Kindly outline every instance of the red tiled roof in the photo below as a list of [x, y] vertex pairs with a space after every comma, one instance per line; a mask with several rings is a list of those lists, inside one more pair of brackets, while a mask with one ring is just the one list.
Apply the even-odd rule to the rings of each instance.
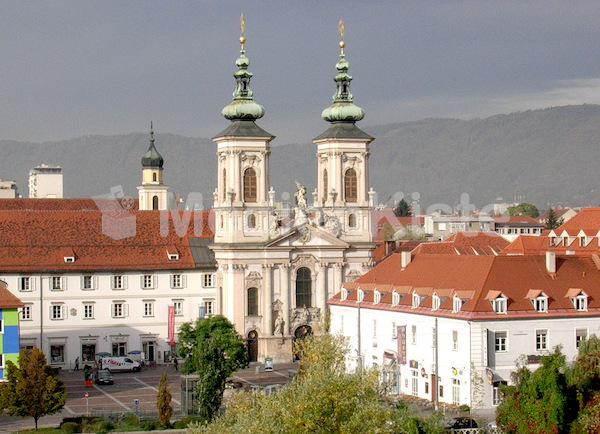
[[415, 254], [441, 254], [464, 255], [496, 255], [510, 244], [496, 232], [460, 232], [451, 235], [441, 242], [422, 243], [412, 252]]
[[[412, 297], [405, 296], [397, 306], [391, 306], [392, 296], [388, 292], [378, 305], [371, 306], [367, 303], [360, 307], [380, 309], [418, 312], [423, 314], [478, 319], [498, 319], [537, 316], [581, 316], [600, 315], [600, 271], [591, 258], [571, 256], [556, 258], [556, 275], [547, 273], [544, 256], [484, 256], [434, 255], [424, 254], [416, 255], [413, 260], [406, 268], [402, 269], [400, 254], [393, 254], [356, 281], [353, 286], [367, 287], [371, 285], [391, 285], [399, 292], [398, 288], [404, 287], [404, 295], [412, 292], [405, 288], [430, 288], [418, 308], [412, 309]], [[444, 300], [437, 311], [431, 311], [433, 292], [443, 292], [449, 288], [460, 297], [467, 296], [468, 300], [458, 313], [452, 313], [452, 301], [451, 296]], [[581, 288], [589, 297], [587, 311], [576, 311], [570, 299], [566, 296], [572, 288]], [[548, 313], [536, 312], [527, 294], [533, 289], [548, 295]], [[489, 303], [490, 294], [504, 294], [508, 299], [508, 313], [496, 314]], [[353, 291], [344, 301], [337, 295], [329, 301], [330, 304], [353, 305], [356, 299]]]
[[[565, 214], [569, 211], [571, 211], [571, 208], [552, 208], [557, 219], [559, 219]], [[548, 210], [541, 214], [538, 218], [539, 221], [544, 221], [548, 220], [550, 210]]]
[[593, 232], [597, 233], [600, 229], [600, 207], [596, 207], [592, 208], [584, 208], [577, 213], [577, 214], [557, 228], [555, 232], [559, 233], [565, 230], [583, 230], [589, 235]]
[[25, 305], [14, 295], [7, 289], [4, 283], [0, 281], [0, 309], [7, 308], [20, 308]]
[[[5, 210], [16, 210], [31, 211], [35, 210], [42, 211], [70, 211], [93, 210], [98, 210], [98, 203], [110, 200], [108, 199], [75, 198], [71, 199], [63, 198], [59, 199], [51, 198], [18, 198], [16, 199], [0, 199], [0, 211]], [[126, 205], [133, 210], [138, 208], [138, 199], [135, 199]]]
[[492, 218], [495, 222], [500, 223], [540, 223], [535, 219], [529, 216], [492, 216]]
[[[195, 264], [189, 244], [190, 237], [213, 238], [209, 223], [209, 213], [205, 211], [190, 213], [189, 225], [183, 212], [174, 212], [182, 219], [178, 222], [172, 218], [173, 214], [159, 211], [125, 211], [119, 215], [94, 211], [0, 211], [0, 272], [26, 272], [59, 270], [63, 272], [82, 270], [158, 269], [164, 268], [175, 269], [193, 268]], [[174, 246], [179, 253], [179, 261], [169, 260], [167, 250]], [[74, 252], [75, 262], [65, 262], [65, 252]], [[199, 225], [193, 224], [196, 219]]]

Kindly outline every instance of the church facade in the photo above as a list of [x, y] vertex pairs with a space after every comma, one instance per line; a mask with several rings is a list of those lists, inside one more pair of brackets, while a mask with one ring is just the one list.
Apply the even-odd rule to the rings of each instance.
[[344, 41], [340, 42], [341, 54], [337, 64], [336, 87], [332, 105], [323, 111], [322, 117], [332, 125], [313, 140], [316, 146], [317, 166], [313, 169], [317, 176], [317, 188], [309, 196], [304, 186], [297, 182], [296, 203], [292, 209], [276, 209], [274, 201], [275, 193], [270, 183], [269, 157], [274, 136], [257, 125], [256, 121], [264, 115], [264, 108], [254, 101], [250, 85], [249, 61], [245, 53], [245, 39], [242, 35], [240, 56], [237, 60], [236, 85], [232, 102], [223, 109], [222, 115], [232, 123], [213, 138], [217, 146], [217, 187], [214, 193], [214, 241], [211, 246], [217, 265], [217, 310], [234, 323], [238, 332], [247, 339], [251, 359], [261, 361], [270, 357], [275, 362], [287, 362], [293, 359], [293, 342], [311, 333], [326, 330], [327, 300], [340, 290], [342, 282], [356, 280], [373, 266], [372, 254], [375, 245], [372, 241], [371, 212], [375, 195], [369, 184], [369, 144], [374, 139], [355, 125], [364, 117], [364, 110], [354, 105], [350, 87], [349, 65], [344, 55]]

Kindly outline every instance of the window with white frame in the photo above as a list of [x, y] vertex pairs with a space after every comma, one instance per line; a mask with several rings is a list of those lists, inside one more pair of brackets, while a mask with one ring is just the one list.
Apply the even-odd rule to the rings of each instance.
[[421, 298], [417, 292], [413, 290], [412, 295], [412, 308], [416, 308], [420, 305], [421, 299]]
[[374, 290], [374, 299], [373, 304], [378, 304], [380, 302], [382, 293], [377, 290]]
[[208, 301], [204, 301], [204, 305], [206, 314], [207, 316], [211, 316], [214, 315], [214, 301], [212, 300], [206, 300]]
[[490, 300], [491, 305], [494, 312], [501, 314], [506, 314], [507, 312], [507, 299], [504, 295], [500, 295], [494, 299]]
[[19, 277], [18, 282], [18, 287], [19, 291], [31, 291], [34, 289], [33, 286], [33, 279], [30, 277]]
[[207, 273], [203, 275], [203, 287], [208, 288], [213, 288], [214, 286], [214, 274], [211, 274]]
[[143, 316], [146, 317], [153, 317], [154, 315], [154, 301], [152, 300], [144, 300], [143, 303]]
[[419, 375], [417, 370], [411, 370], [412, 378], [412, 385], [411, 392], [413, 396], [418, 396], [418, 375]]
[[541, 294], [535, 298], [531, 299], [532, 304], [536, 311], [539, 312], [547, 312], [548, 306], [548, 297], [543, 293]]
[[25, 304], [23, 308], [21, 308], [20, 313], [20, 319], [24, 321], [28, 321], [32, 320], [32, 305], [30, 304]]
[[440, 298], [437, 294], [433, 294], [432, 299], [432, 310], [434, 310], [434, 311], [439, 309], [441, 302]]
[[508, 335], [506, 331], [498, 331], [494, 333], [495, 345], [495, 352], [506, 352], [507, 350], [508, 339]]
[[58, 276], [52, 276], [50, 279], [50, 289], [54, 291], [58, 291], [65, 290], [66, 288], [66, 280], [64, 277]]
[[127, 276], [119, 275], [113, 275], [112, 278], [112, 289], [115, 290], [119, 290], [126, 289], [127, 285]]
[[58, 303], [50, 305], [50, 319], [53, 320], [61, 320], [65, 319], [66, 315], [67, 307], [63, 304], [59, 304]]
[[83, 306], [83, 318], [86, 319], [93, 319], [94, 317], [94, 303], [84, 303]]
[[183, 316], [183, 300], [173, 300], [174, 312], [175, 316]]
[[116, 301], [111, 304], [111, 314], [113, 318], [123, 318], [127, 316], [127, 305], [125, 302], [121, 301]]
[[184, 288], [186, 285], [186, 276], [181, 274], [172, 274], [170, 277], [170, 284], [171, 288]]
[[503, 381], [498, 381], [493, 383], [493, 389], [492, 404], [495, 406], [500, 405], [504, 397], [502, 391], [502, 387], [507, 385], [507, 383]]
[[395, 291], [392, 294], [392, 306], [396, 306], [399, 304], [400, 300], [400, 294]]
[[536, 330], [536, 350], [539, 351], [543, 351], [548, 350], [548, 331], [549, 330], [546, 329], [542, 330]]
[[156, 286], [156, 276], [146, 274], [148, 275], [142, 275], [141, 278], [141, 288], [144, 289], [154, 289]]
[[396, 322], [392, 322], [392, 339], [397, 339], [397, 329]]
[[453, 298], [453, 312], [459, 312], [461, 309], [464, 303], [463, 302], [457, 294], [455, 294]]
[[578, 349], [583, 341], [587, 339], [588, 335], [588, 329], [586, 328], [579, 328], [581, 329], [576, 329], [576, 340], [575, 338], [576, 344], [576, 348]]
[[582, 290], [577, 296], [573, 297], [571, 297], [571, 300], [574, 306], [577, 311], [587, 311], [587, 305], [588, 299], [587, 294], [585, 294]]
[[455, 351], [459, 350], [458, 349], [458, 332], [457, 330], [453, 330], [452, 333], [452, 349]]
[[98, 276], [88, 275], [83, 275], [85, 276], [81, 276], [81, 289], [84, 290], [92, 290], [96, 289], [97, 285], [96, 283], [97, 277]]
[[417, 327], [416, 325], [412, 325], [411, 328], [411, 342], [412, 344], [416, 344], [417, 342]]
[[64, 363], [65, 359], [65, 345], [63, 344], [52, 344], [50, 347], [50, 355], [51, 363]]
[[460, 405], [460, 380], [453, 377], [452, 382], [452, 404], [455, 405]]

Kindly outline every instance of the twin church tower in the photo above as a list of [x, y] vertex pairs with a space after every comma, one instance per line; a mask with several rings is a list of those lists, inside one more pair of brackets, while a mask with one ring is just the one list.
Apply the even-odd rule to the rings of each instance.
[[[357, 127], [355, 123], [364, 117], [364, 111], [355, 105], [350, 90], [351, 77], [348, 73], [349, 65], [344, 53], [343, 24], [340, 20], [340, 57], [337, 64], [336, 87], [332, 105], [323, 111], [322, 117], [332, 125], [313, 140], [317, 147], [317, 188], [311, 192], [297, 182], [295, 207], [278, 211], [274, 204], [275, 193], [270, 183], [270, 144], [274, 137], [255, 123], [265, 114], [265, 109], [254, 101], [250, 83], [252, 75], [245, 49], [244, 27], [242, 18], [241, 48], [235, 75], [236, 85], [232, 102], [222, 110], [222, 115], [232, 123], [213, 138], [217, 145], [217, 187], [214, 193], [213, 211], [215, 220], [214, 239], [210, 248], [214, 253], [217, 266], [216, 291], [216, 311], [234, 323], [238, 332], [248, 340], [251, 359], [262, 361], [269, 356], [276, 362], [287, 362], [293, 359], [293, 341], [318, 330], [327, 309], [326, 301], [340, 289], [342, 282], [355, 280], [371, 268], [373, 251], [371, 214], [375, 194], [369, 185], [369, 145], [373, 138]], [[143, 182], [139, 189], [140, 209], [166, 209], [167, 189], [162, 180], [163, 159], [155, 149], [152, 131], [150, 146], [142, 160]]]

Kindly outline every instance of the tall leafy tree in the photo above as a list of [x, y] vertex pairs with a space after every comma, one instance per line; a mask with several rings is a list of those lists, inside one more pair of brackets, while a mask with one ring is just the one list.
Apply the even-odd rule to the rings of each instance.
[[538, 208], [534, 205], [530, 203], [521, 203], [521, 204], [509, 207], [508, 210], [510, 216], [529, 216], [533, 218], [539, 217], [540, 213]]
[[159, 423], [164, 427], [168, 427], [173, 413], [173, 409], [171, 403], [172, 395], [169, 389], [168, 382], [168, 377], [166, 371], [161, 377], [159, 381], [157, 397], [157, 401], [158, 419]]
[[555, 212], [552, 208], [550, 208], [547, 221], [546, 220], [545, 227], [547, 229], [554, 229], [558, 227], [564, 223], [564, 219], [562, 218], [557, 218], [557, 216]]
[[46, 357], [40, 349], [34, 347], [29, 353], [23, 348], [19, 354], [19, 367], [11, 361], [7, 361], [7, 382], [0, 384], [0, 408], [6, 409], [11, 416], [34, 417], [36, 431], [38, 428], [38, 421], [40, 417], [56, 413], [62, 409], [66, 402], [67, 397], [64, 384], [54, 372], [51, 366], [46, 363]]
[[179, 336], [180, 350], [178, 354], [184, 358], [182, 373], [187, 374], [193, 373], [199, 375], [199, 379], [196, 391], [199, 405], [199, 415], [208, 420], [212, 419], [221, 405], [226, 379], [237, 370], [248, 366], [249, 361], [244, 340], [236, 331], [232, 323], [222, 316], [218, 315], [207, 318], [200, 318], [194, 323], [186, 323], [181, 326]]
[[394, 210], [394, 213], [396, 217], [410, 217], [412, 214], [410, 207], [407, 202], [403, 199], [401, 199]]

